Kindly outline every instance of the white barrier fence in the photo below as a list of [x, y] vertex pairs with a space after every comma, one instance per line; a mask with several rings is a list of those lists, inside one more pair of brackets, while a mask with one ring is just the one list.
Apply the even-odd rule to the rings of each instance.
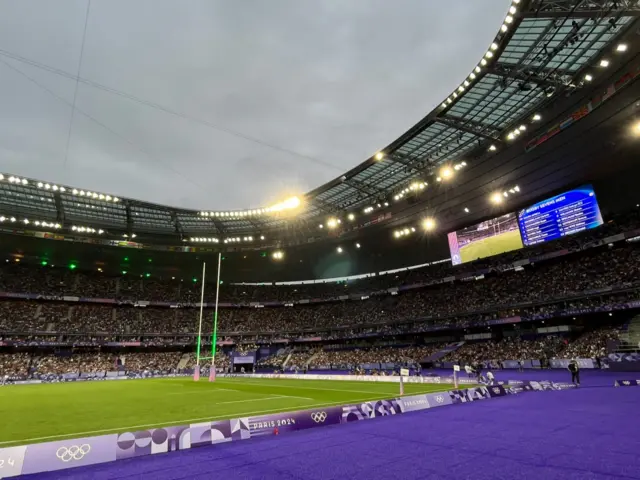
[[[281, 379], [312, 380], [350, 381], [396, 383], [400, 383], [400, 376], [382, 376], [360, 375], [341, 375], [319, 374], [223, 374], [218, 377], [233, 378], [248, 378]], [[409, 376], [403, 378], [404, 383], [431, 384], [454, 384], [454, 378], [452, 377]], [[478, 382], [475, 379], [459, 378], [457, 383], [464, 384], [474, 384]]]

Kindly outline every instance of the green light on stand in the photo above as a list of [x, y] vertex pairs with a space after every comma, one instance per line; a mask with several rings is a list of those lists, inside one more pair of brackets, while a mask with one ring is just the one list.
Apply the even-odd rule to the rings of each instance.
[[73, 263], [69, 264], [69, 269], [71, 270], [75, 270], [77, 267], [77, 265]]
[[46, 260], [42, 260], [44, 261], [41, 261], [41, 265], [43, 266], [47, 266], [48, 264], [48, 262]]

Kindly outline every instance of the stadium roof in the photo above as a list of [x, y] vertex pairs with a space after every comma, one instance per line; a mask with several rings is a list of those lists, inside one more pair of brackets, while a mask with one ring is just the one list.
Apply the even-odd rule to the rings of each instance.
[[383, 150], [340, 177], [308, 193], [299, 209], [281, 205], [259, 210], [229, 212], [185, 210], [112, 196], [5, 174], [0, 176], [0, 222], [29, 222], [28, 226], [46, 230], [73, 231], [83, 235], [105, 235], [130, 238], [143, 234], [165, 237], [168, 242], [249, 244], [258, 242], [262, 236], [294, 229], [317, 228], [331, 217], [333, 221], [348, 221], [349, 216], [376, 217], [410, 191], [418, 194], [455, 170], [463, 174], [467, 164], [494, 154], [539, 118], [535, 116], [557, 98], [579, 90], [589, 83], [592, 71], [602, 59], [603, 54], [612, 52], [620, 39], [635, 23], [640, 11], [639, 1], [577, 0], [513, 0], [510, 10], [487, 52], [469, 74], [435, 110]]

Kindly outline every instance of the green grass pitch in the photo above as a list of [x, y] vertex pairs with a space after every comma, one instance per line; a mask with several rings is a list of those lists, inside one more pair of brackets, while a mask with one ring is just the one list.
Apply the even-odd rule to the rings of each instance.
[[[195, 383], [191, 378], [174, 378], [116, 381], [64, 383], [8, 386], [0, 388], [0, 448], [31, 443], [147, 429], [151, 428], [306, 409], [398, 397], [400, 384], [350, 381], [238, 378], [218, 378], [214, 384], [204, 380]], [[405, 395], [451, 390], [452, 384], [405, 384]]]
[[523, 247], [522, 239], [518, 230], [512, 230], [493, 237], [488, 238], [466, 245], [460, 249], [460, 255], [463, 263], [473, 261], [482, 258], [491, 256], [518, 249]]

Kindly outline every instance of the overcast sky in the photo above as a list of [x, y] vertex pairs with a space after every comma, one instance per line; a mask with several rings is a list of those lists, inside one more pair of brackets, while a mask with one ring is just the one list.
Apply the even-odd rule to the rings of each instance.
[[[442, 101], [471, 71], [492, 41], [511, 1], [507, 0], [241, 0], [91, 0], [81, 64], [80, 59], [88, 0], [0, 0], [0, 171], [163, 204], [200, 209], [233, 209], [259, 207], [292, 193], [304, 193], [338, 176], [395, 139]], [[76, 108], [69, 137], [74, 91]], [[75, 93], [79, 64], [81, 80]]]

